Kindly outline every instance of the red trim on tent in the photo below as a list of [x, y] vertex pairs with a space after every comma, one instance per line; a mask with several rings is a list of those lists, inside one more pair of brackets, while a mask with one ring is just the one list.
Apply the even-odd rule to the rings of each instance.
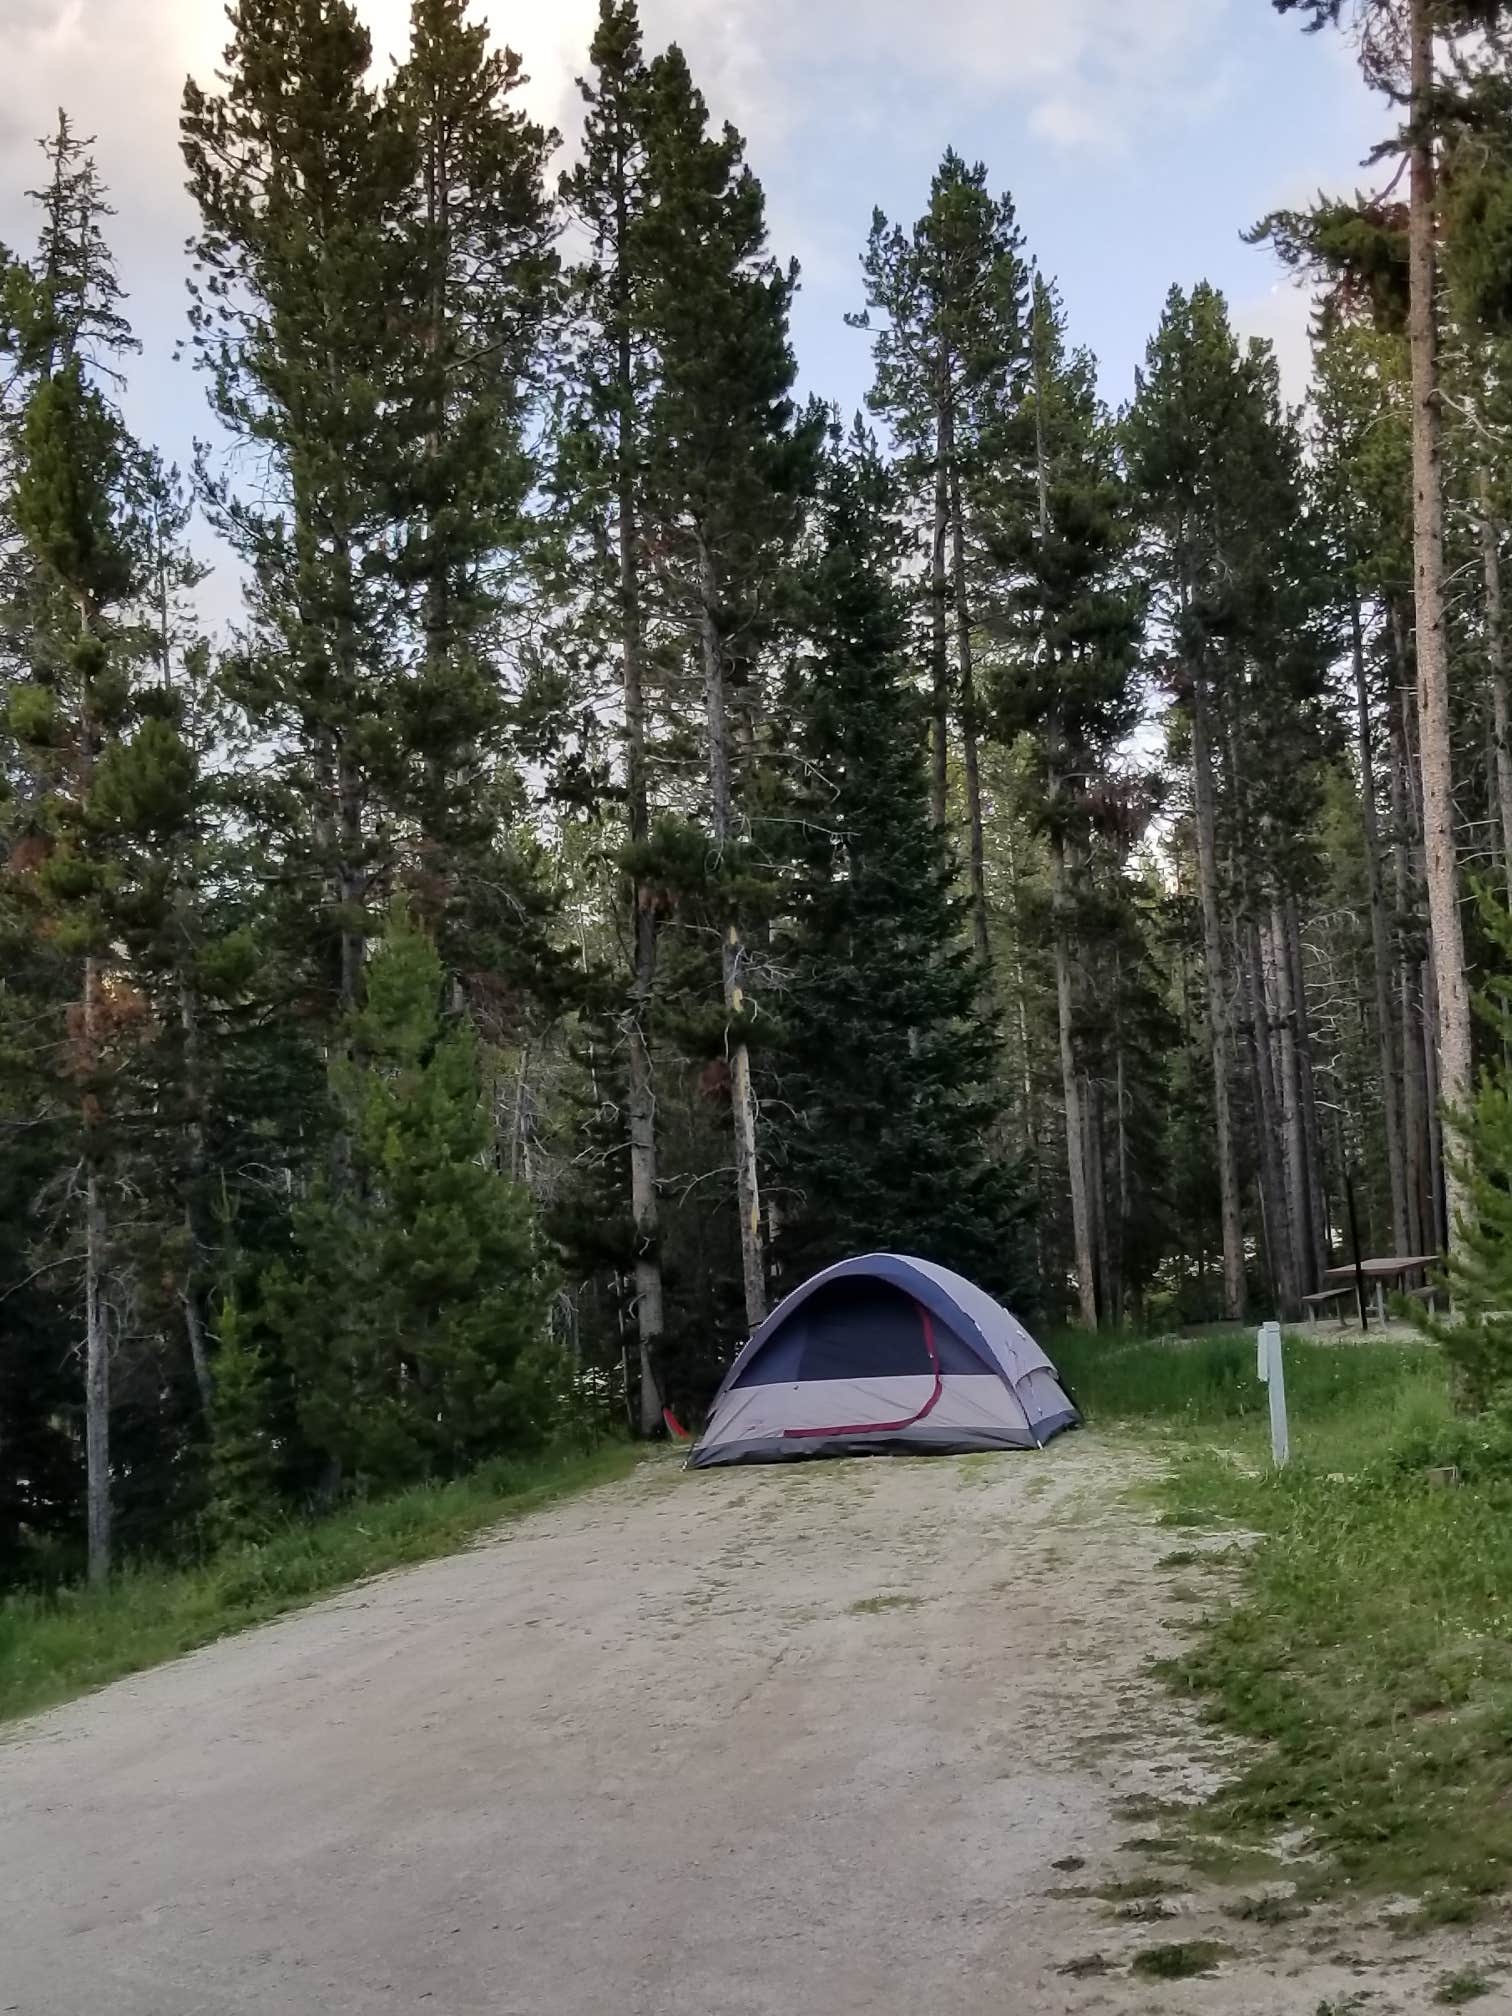
[[921, 1422], [933, 1411], [942, 1396], [943, 1386], [941, 1365], [936, 1347], [930, 1314], [923, 1304], [915, 1301], [922, 1322], [925, 1345], [934, 1374], [933, 1389], [923, 1406], [911, 1416], [894, 1421], [807, 1428], [791, 1428], [784, 1430], [784, 1439], [817, 1439], [826, 1437], [901, 1432]]

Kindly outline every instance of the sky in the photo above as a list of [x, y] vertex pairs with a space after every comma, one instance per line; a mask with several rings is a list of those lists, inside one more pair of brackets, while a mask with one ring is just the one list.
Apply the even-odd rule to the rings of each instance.
[[[1169, 286], [1207, 279], [1226, 290], [1240, 329], [1275, 340], [1291, 397], [1305, 386], [1307, 306], [1266, 249], [1245, 247], [1239, 233], [1267, 210], [1355, 182], [1386, 115], [1360, 84], [1347, 43], [1336, 34], [1307, 38], [1260, 0], [819, 0], [641, 0], [647, 51], [680, 41], [715, 116], [737, 124], [768, 194], [773, 250], [803, 267], [794, 330], [803, 388], [857, 408], [870, 378], [866, 339], [843, 322], [862, 303], [858, 259], [875, 205], [902, 222], [917, 217], [945, 146], [987, 163], [993, 188], [1012, 192], [1032, 254], [1061, 283], [1074, 339], [1098, 355], [1109, 401], [1125, 400]], [[185, 328], [184, 244], [194, 224], [177, 151], [176, 113], [185, 74], [208, 83], [226, 34], [220, 0], [0, 0], [7, 68], [0, 86], [0, 240], [24, 250], [35, 230], [24, 192], [42, 167], [34, 142], [64, 104], [79, 131], [91, 135], [118, 214], [111, 233], [144, 355], [133, 363], [126, 412], [136, 430], [183, 464], [209, 420], [191, 365], [172, 359]], [[598, 0], [476, 0], [476, 12], [525, 57], [532, 110], [571, 138], [578, 119], [573, 77], [583, 66]], [[401, 52], [409, 0], [357, 0], [381, 59]]]

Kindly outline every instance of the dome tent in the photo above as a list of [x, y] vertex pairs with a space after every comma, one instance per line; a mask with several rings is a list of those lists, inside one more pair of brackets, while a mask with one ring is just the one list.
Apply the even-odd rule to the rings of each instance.
[[707, 1425], [689, 1460], [691, 1467], [836, 1455], [1036, 1448], [1080, 1419], [1046, 1354], [1011, 1313], [964, 1277], [923, 1259], [874, 1253], [832, 1265], [789, 1294], [748, 1340], [719, 1389]]

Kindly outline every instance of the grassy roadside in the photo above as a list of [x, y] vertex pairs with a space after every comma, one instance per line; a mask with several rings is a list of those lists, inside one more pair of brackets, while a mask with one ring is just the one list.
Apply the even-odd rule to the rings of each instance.
[[[1253, 1343], [1227, 1337], [1183, 1345], [1074, 1345], [1064, 1354], [1094, 1418], [1132, 1422], [1159, 1436], [1171, 1463], [1160, 1493], [1167, 1519], [1182, 1528], [1258, 1536], [1254, 1544], [1219, 1556], [1174, 1554], [1187, 1572], [1212, 1562], [1211, 1604], [1194, 1629], [1191, 1649], [1168, 1667], [1170, 1684], [1198, 1696], [1220, 1727], [1259, 1741], [1251, 1757], [1203, 1817], [1236, 1843], [1299, 1830], [1336, 1878], [1419, 1897], [1429, 1920], [1473, 1917], [1479, 1899], [1512, 1887], [1512, 1436], [1451, 1418], [1442, 1366], [1430, 1350], [1408, 1345], [1333, 1347], [1289, 1341], [1287, 1359], [1294, 1465], [1279, 1478], [1269, 1472], [1263, 1393], [1254, 1379]], [[1459, 1488], [1433, 1488], [1424, 1471], [1451, 1462], [1461, 1469]]]
[[641, 1452], [614, 1442], [589, 1455], [559, 1454], [492, 1464], [465, 1479], [352, 1506], [324, 1520], [290, 1525], [262, 1544], [225, 1552], [188, 1568], [137, 1567], [125, 1570], [102, 1592], [73, 1588], [42, 1596], [16, 1595], [0, 1600], [0, 1721], [38, 1710], [289, 1611], [372, 1574], [451, 1552], [487, 1527], [630, 1472]]

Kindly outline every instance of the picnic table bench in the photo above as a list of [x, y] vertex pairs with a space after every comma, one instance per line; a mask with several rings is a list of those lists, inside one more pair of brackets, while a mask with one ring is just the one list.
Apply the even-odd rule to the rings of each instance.
[[1386, 1289], [1389, 1284], [1425, 1299], [1434, 1292], [1430, 1284], [1408, 1287], [1409, 1277], [1439, 1267], [1443, 1262], [1440, 1254], [1409, 1256], [1386, 1256], [1362, 1260], [1359, 1265], [1349, 1264], [1328, 1269], [1324, 1277], [1324, 1289], [1317, 1295], [1305, 1297], [1310, 1320], [1316, 1322], [1316, 1306], [1354, 1292], [1358, 1275], [1373, 1286], [1377, 1317], [1384, 1327], [1386, 1320]]
[[1352, 1297], [1354, 1293], [1353, 1281], [1349, 1285], [1328, 1288], [1302, 1297], [1303, 1304], [1307, 1311], [1309, 1323], [1315, 1325], [1326, 1307], [1331, 1304], [1338, 1304]]

